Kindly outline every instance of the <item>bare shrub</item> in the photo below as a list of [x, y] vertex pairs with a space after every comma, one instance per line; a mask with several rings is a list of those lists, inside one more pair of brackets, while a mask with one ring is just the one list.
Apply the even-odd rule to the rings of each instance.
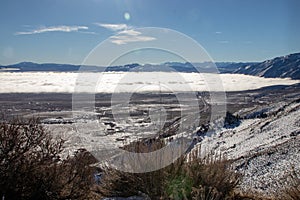
[[5, 196], [10, 199], [17, 198], [44, 198], [40, 191], [44, 190], [45, 185], [44, 183], [43, 176], [40, 172], [43, 168], [47, 168], [60, 160], [59, 154], [61, 153], [62, 149], [63, 140], [58, 138], [54, 139], [39, 124], [37, 119], [32, 119], [28, 121], [14, 120], [8, 123], [2, 122], [0, 126], [0, 184], [1, 196]]
[[27, 121], [17, 119], [10, 122], [0, 122], [0, 192], [1, 198], [10, 199], [85, 199], [90, 195], [91, 188], [93, 184], [93, 169], [89, 165], [96, 161], [87, 151], [79, 151], [73, 156], [71, 156], [64, 160], [59, 157], [63, 149], [63, 140], [60, 138], [53, 138], [40, 124], [38, 119], [31, 119]]
[[48, 182], [51, 183], [47, 191], [48, 196], [52, 199], [92, 199], [96, 197], [95, 193], [93, 193], [93, 186], [95, 183], [93, 175], [96, 170], [96, 168], [89, 166], [97, 161], [89, 152], [84, 149], [81, 149], [76, 152], [74, 156], [69, 156], [67, 159], [63, 160], [58, 164], [52, 166], [45, 170], [41, 173], [48, 173], [44, 177], [49, 177]]

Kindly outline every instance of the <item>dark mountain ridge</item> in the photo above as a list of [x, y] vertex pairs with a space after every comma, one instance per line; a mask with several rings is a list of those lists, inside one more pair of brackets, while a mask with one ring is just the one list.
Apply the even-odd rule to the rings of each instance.
[[279, 57], [259, 63], [243, 66], [234, 71], [233, 72], [233, 73], [237, 73], [250, 75], [259, 76], [267, 78], [283, 78], [300, 79], [300, 53], [296, 53], [288, 55]]
[[[242, 66], [252, 64], [254, 63], [241, 63], [225, 62], [215, 63], [209, 62], [197, 63], [193, 63], [185, 62], [187, 63], [173, 62], [167, 62], [162, 64], [147, 64], [141, 65], [136, 63], [119, 66], [111, 66], [107, 67], [99, 66], [84, 66], [85, 70], [101, 72], [104, 71], [108, 72], [109, 71], [119, 72], [138, 71], [148, 72], [155, 71], [163, 71], [168, 72], [172, 71], [177, 72], [185, 72], [189, 73], [194, 72], [204, 72], [202, 73], [216, 71], [215, 66], [216, 65], [218, 69], [221, 73], [230, 73]], [[0, 71], [19, 72], [51, 72], [49, 71], [56, 72], [75, 72], [80, 70], [81, 65], [64, 64], [46, 63], [41, 64], [30, 62], [21, 62], [21, 63], [10, 65], [4, 66], [0, 66]]]

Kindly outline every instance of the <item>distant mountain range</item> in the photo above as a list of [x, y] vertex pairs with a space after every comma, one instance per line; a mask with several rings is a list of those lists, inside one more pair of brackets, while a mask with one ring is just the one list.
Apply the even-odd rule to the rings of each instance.
[[[214, 70], [214, 64], [210, 62], [196, 63], [192, 64], [188, 62], [184, 63], [176, 62], [167, 62], [162, 64], [149, 64], [141, 65], [136, 63], [119, 66], [111, 66], [107, 67], [99, 66], [84, 66], [84, 70], [95, 71], [107, 71], [105, 72], [112, 71], [117, 72], [140, 71], [146, 72], [157, 71], [168, 71], [185, 72], [189, 73], [194, 72], [210, 72]], [[47, 63], [41, 64], [29, 62], [21, 62], [21, 63], [10, 65], [4, 66], [0, 66], [0, 71], [29, 72], [74, 72], [79, 70], [81, 66], [79, 65], [63, 64]], [[215, 63], [221, 73], [231, 73], [236, 70], [246, 65], [256, 64], [254, 63], [244, 63], [222, 62]]]
[[[237, 63], [233, 62], [216, 62], [215, 64], [220, 72], [221, 73], [234, 73], [258, 76], [270, 78], [277, 78], [275, 77], [285, 78], [300, 79], [300, 53], [295, 53], [285, 56], [279, 57], [259, 63], [255, 62], [241, 62]], [[150, 64], [140, 65], [136, 63], [119, 66], [111, 66], [107, 67], [97, 66], [85, 66], [85, 70], [88, 70], [93, 72], [112, 71], [120, 71], [124, 72], [133, 71], [142, 71], [146, 72], [155, 71], [161, 71], [192, 72], [205, 72], [209, 73], [215, 70], [212, 67], [214, 64], [210, 62], [196, 63], [192, 64], [188, 62], [184, 63], [178, 62], [166, 62], [166, 63], [155, 65]], [[40, 64], [29, 62], [24, 62], [5, 66], [0, 66], [0, 71], [19, 72], [47, 72], [51, 71], [56, 72], [75, 72], [79, 70], [81, 66], [80, 65], [62, 64], [48, 63]]]

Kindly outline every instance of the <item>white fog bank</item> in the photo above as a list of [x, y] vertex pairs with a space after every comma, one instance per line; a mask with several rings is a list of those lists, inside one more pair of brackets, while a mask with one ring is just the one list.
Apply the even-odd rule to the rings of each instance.
[[[128, 92], [136, 91], [134, 92], [155, 91], [208, 91], [207, 80], [206, 82], [208, 76], [210, 80], [221, 80], [223, 88], [218, 86], [216, 90], [235, 91], [239, 91], [257, 89], [263, 87], [277, 85], [292, 85], [300, 82], [300, 80], [295, 80], [276, 78], [267, 78], [238, 74], [208, 74], [186, 73], [154, 72], [106, 72], [100, 74], [95, 91], [99, 93]], [[0, 72], [0, 93], [73, 93], [74, 91], [76, 80], [79, 74], [78, 73], [62, 72]], [[95, 73], [90, 73], [90, 76], [87, 76], [86, 81], [79, 84], [88, 85], [96, 85], [90, 82], [89, 77], [94, 77]], [[83, 91], [86, 92], [95, 92], [93, 91]]]

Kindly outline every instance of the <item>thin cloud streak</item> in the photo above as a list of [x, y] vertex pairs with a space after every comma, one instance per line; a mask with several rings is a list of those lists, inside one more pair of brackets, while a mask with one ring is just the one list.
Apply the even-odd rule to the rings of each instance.
[[149, 41], [156, 40], [156, 38], [147, 36], [137, 35], [131, 36], [133, 35], [117, 35], [115, 36], [111, 36], [110, 38], [112, 43], [119, 45], [125, 44], [133, 42], [145, 42]]
[[130, 27], [125, 24], [111, 24], [97, 23], [93, 23], [96, 25], [107, 29], [113, 31], [119, 31], [124, 30], [130, 28], [132, 27]]
[[91, 32], [84, 32], [79, 30], [88, 30], [88, 27], [86, 26], [72, 26], [60, 25], [62, 26], [58, 26], [42, 27], [34, 30], [21, 32], [16, 32], [15, 35], [26, 35], [37, 34], [49, 32], [78, 32], [89, 33], [93, 33]]
[[87, 34], [96, 35], [100, 35], [98, 33], [90, 31], [77, 31], [80, 33]]

